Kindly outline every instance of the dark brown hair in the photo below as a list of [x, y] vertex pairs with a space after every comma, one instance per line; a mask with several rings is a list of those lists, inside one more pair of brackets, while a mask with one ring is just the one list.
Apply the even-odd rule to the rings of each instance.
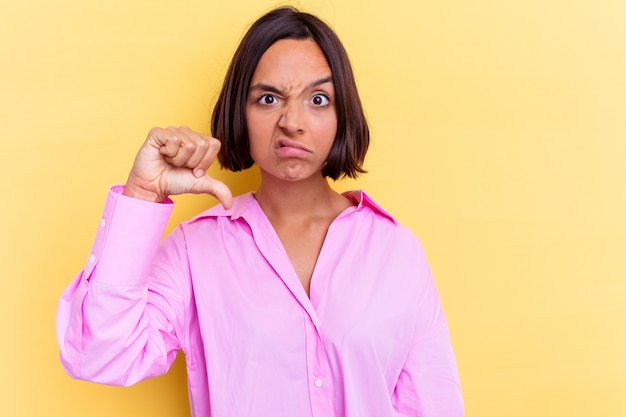
[[301, 12], [291, 7], [282, 7], [273, 10], [258, 19], [246, 33], [234, 55], [229, 68], [219, 97], [213, 112], [211, 127], [212, 135], [220, 140], [222, 145], [217, 158], [223, 167], [232, 171], [239, 171], [251, 167], [254, 162], [251, 157], [246, 119], [246, 105], [251, 79], [264, 52], [278, 40], [286, 39], [313, 40], [319, 45], [325, 55], [331, 70], [335, 89], [337, 120], [337, 133], [327, 161], [322, 170], [322, 174], [335, 180], [344, 176], [354, 178], [360, 173], [365, 172], [362, 166], [369, 143], [369, 131], [358, 93], [351, 66], [346, 51], [334, 31], [325, 23], [313, 15]]

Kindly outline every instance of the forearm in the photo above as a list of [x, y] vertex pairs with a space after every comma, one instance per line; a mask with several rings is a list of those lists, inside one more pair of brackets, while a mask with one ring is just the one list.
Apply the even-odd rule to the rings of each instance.
[[117, 187], [109, 193], [94, 245], [85, 268], [66, 290], [60, 300], [57, 318], [57, 327], [62, 361], [67, 371], [74, 377], [109, 384], [128, 385], [151, 376], [164, 373], [175, 356], [176, 340], [168, 335], [175, 335], [173, 326], [151, 299], [149, 284], [152, 264], [171, 210], [170, 204], [157, 205], [136, 201], [120, 195], [121, 188]]

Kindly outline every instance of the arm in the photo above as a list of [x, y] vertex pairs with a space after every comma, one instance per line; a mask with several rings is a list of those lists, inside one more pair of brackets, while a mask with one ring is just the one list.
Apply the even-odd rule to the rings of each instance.
[[416, 321], [413, 339], [395, 388], [392, 399], [396, 410], [402, 417], [464, 417], [464, 407], [457, 365], [450, 338], [447, 322], [442, 308], [439, 294], [429, 266], [421, 246], [418, 244], [414, 258], [417, 262], [416, 269], [419, 282], [419, 292], [416, 298]]
[[[180, 346], [177, 333], [182, 331], [180, 320], [184, 313], [184, 286], [185, 262], [176, 259], [184, 256], [174, 242], [176, 238], [170, 238], [167, 253], [157, 256], [155, 263], [165, 265], [153, 268], [152, 264], [159, 247], [162, 234], [172, 209], [172, 204], [156, 204], [121, 196], [122, 187], [114, 187], [109, 194], [98, 232], [86, 267], [64, 292], [59, 303], [57, 318], [57, 327], [62, 363], [72, 377], [108, 384], [129, 385], [145, 378], [165, 373], [173, 361]], [[163, 271], [179, 269], [179, 276], [171, 277]]]
[[138, 153], [125, 187], [114, 188], [108, 197], [103, 218], [87, 265], [62, 295], [57, 312], [57, 331], [63, 364], [68, 373], [74, 377], [107, 384], [130, 385], [140, 380], [166, 372], [181, 346], [188, 298], [188, 266], [182, 237], [175, 234], [158, 249], [171, 210], [168, 195], [188, 193], [208, 193], [215, 196], [228, 208], [232, 203], [232, 195], [227, 186], [205, 174], [220, 149], [220, 142], [184, 127], [183, 128], [152, 129]]
[[455, 358], [449, 339], [448, 327], [445, 321], [424, 338], [414, 341], [398, 380], [393, 396], [394, 405], [400, 416], [411, 417], [464, 417], [464, 406]]

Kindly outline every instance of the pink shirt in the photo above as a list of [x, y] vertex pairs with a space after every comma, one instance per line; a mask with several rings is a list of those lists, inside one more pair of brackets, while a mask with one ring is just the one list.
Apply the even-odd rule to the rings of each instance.
[[336, 218], [330, 227], [313, 274], [308, 298], [274, 229], [251, 193], [236, 198], [231, 210], [217, 206], [178, 227], [161, 243], [173, 205], [144, 202], [120, 195], [122, 187], [116, 185], [109, 194], [94, 245], [86, 267], [62, 294], [56, 322], [63, 366], [71, 376], [104, 384], [128, 385], [166, 372], [181, 348], [185, 354], [192, 415], [196, 417], [334, 417], [376, 417], [397, 416], [456, 417], [464, 415], [458, 372], [439, 296], [421, 245], [412, 233], [375, 204], [365, 193], [357, 191], [344, 194], [356, 204]]

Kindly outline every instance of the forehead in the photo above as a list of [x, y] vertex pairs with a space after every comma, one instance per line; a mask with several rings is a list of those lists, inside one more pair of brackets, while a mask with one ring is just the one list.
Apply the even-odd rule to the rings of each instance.
[[277, 82], [289, 80], [294, 81], [309, 81], [313, 78], [326, 77], [332, 75], [330, 67], [326, 58], [322, 50], [316, 42], [312, 40], [283, 39], [276, 42], [269, 47], [262, 56], [255, 70], [252, 80], [252, 84], [259, 81], [270, 81], [274, 80]]

